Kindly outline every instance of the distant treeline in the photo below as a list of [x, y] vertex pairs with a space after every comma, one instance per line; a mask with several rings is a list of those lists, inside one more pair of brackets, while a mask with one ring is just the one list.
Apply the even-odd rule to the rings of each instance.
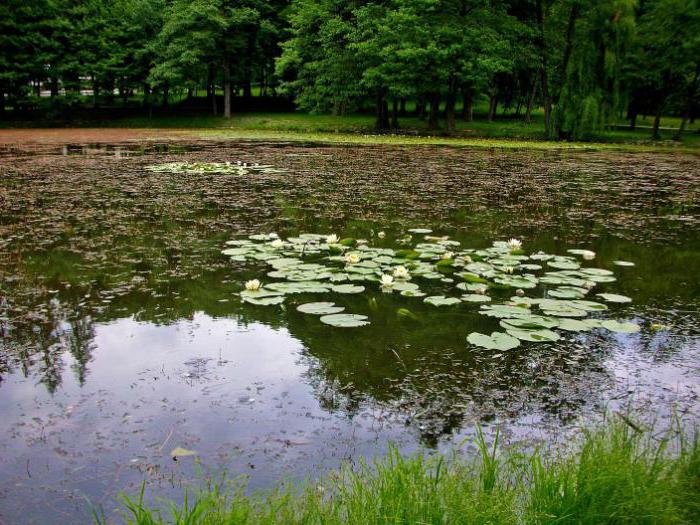
[[23, 114], [120, 104], [164, 109], [175, 98], [206, 101], [206, 111], [230, 117], [232, 108], [247, 106], [255, 96], [273, 100], [285, 97], [304, 110], [341, 114], [373, 107], [379, 129], [395, 128], [408, 105], [437, 128], [439, 111], [443, 111], [448, 130], [454, 129], [456, 118], [472, 119], [474, 100], [489, 100], [488, 118], [493, 120], [498, 107], [513, 108], [527, 120], [535, 107], [543, 107], [547, 133], [554, 138], [586, 138], [626, 115], [633, 127], [637, 113], [656, 115], [655, 135], [662, 113], [682, 116], [682, 126], [697, 113], [700, 87], [700, 0], [334, 0], [4, 0], [0, 5], [0, 114]]

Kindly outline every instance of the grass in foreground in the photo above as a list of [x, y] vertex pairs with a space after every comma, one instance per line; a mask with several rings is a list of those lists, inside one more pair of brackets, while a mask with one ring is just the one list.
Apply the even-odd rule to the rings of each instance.
[[146, 525], [173, 523], [180, 525], [249, 524], [532, 524], [700, 524], [700, 440], [686, 440], [681, 432], [659, 438], [633, 424], [618, 421], [585, 434], [574, 449], [562, 454], [550, 455], [541, 450], [530, 453], [500, 449], [497, 442], [489, 447], [480, 433], [477, 442], [480, 454], [474, 459], [421, 455], [405, 458], [393, 449], [383, 461], [353, 469], [346, 467], [336, 471], [320, 482], [306, 484], [300, 488], [282, 486], [273, 493], [245, 496], [240, 486], [225, 490], [220, 486], [189, 496], [182, 505], [165, 504], [166, 511], [149, 508], [143, 504], [143, 492], [138, 499], [125, 498], [125, 522]]

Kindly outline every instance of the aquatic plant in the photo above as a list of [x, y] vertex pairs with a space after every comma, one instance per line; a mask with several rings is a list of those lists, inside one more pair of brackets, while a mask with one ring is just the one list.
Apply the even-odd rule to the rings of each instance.
[[[639, 331], [638, 324], [593, 315], [608, 311], [608, 304], [630, 303], [632, 299], [621, 294], [601, 292], [594, 295], [604, 302], [587, 299], [591, 289], [617, 281], [613, 271], [605, 268], [588, 267], [582, 264], [595, 258], [595, 252], [583, 249], [569, 249], [567, 255], [548, 254], [540, 251], [529, 255], [522, 251], [522, 240], [495, 241], [490, 248], [478, 249], [465, 248], [447, 236], [434, 236], [429, 228], [409, 228], [401, 249], [373, 247], [364, 241], [349, 238], [341, 240], [336, 234], [303, 234], [283, 240], [275, 233], [250, 235], [247, 239], [230, 240], [222, 253], [237, 262], [264, 262], [273, 269], [266, 276], [274, 280], [263, 288], [258, 279], [248, 281], [240, 295], [244, 302], [260, 306], [280, 305], [291, 294], [361, 294], [374, 282], [384, 293], [398, 293], [405, 297], [422, 298], [424, 303], [437, 307], [456, 307], [469, 304], [480, 305], [478, 314], [498, 319], [502, 331], [489, 335], [476, 332], [468, 334], [467, 341], [470, 345], [495, 350], [510, 350], [526, 342], [549, 343], [559, 341], [560, 332], [584, 332], [596, 329], [627, 333]], [[367, 316], [350, 313], [332, 312], [320, 318], [321, 322], [335, 327], [356, 328], [371, 323]], [[421, 288], [439, 286], [461, 292], [460, 296], [449, 296], [444, 293], [429, 295]], [[332, 307], [327, 303], [309, 303], [309, 307], [298, 310], [313, 315]], [[510, 290], [511, 295], [498, 303], [497, 295]], [[411, 245], [413, 235], [423, 235], [422, 241]], [[631, 266], [627, 262], [617, 267]]]

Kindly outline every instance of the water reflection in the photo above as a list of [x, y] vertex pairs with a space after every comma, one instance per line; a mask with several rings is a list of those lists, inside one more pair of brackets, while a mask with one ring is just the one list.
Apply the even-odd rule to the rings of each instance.
[[[206, 144], [175, 150], [148, 146], [138, 155], [114, 158], [120, 144], [74, 155], [31, 155], [0, 158], [0, 390], [3, 397], [0, 425], [1, 518], [11, 521], [20, 515], [40, 522], [47, 516], [72, 517], [83, 512], [69, 502], [83, 493], [108, 508], [118, 490], [133, 489], [144, 477], [164, 494], [175, 494], [195, 476], [192, 462], [173, 462], [167, 454], [175, 445], [197, 450], [206, 465], [250, 475], [254, 486], [265, 486], [285, 475], [302, 476], [345, 459], [381, 454], [391, 439], [408, 451], [417, 446], [446, 447], [468, 435], [474, 424], [506, 424], [509, 439], [552, 439], [579, 419], [609, 406], [622, 406], [630, 400], [654, 410], [673, 402], [691, 418], [697, 406], [697, 378], [700, 332], [698, 317], [700, 242], [694, 229], [700, 221], [700, 159], [684, 156], [476, 151], [445, 148], [381, 148]], [[332, 297], [335, 301], [372, 318], [370, 327], [352, 331], [334, 330], [295, 310], [296, 297], [283, 309], [242, 305], [234, 294], [246, 279], [259, 275], [265, 267], [232, 263], [219, 251], [232, 236], [274, 230], [283, 235], [311, 231], [371, 238], [381, 229], [388, 247], [414, 226], [429, 226], [472, 247], [487, 246], [495, 237], [524, 236], [530, 249], [558, 253], [575, 246], [596, 250], [601, 268], [618, 259], [635, 261], [635, 268], [616, 269], [615, 291], [635, 298], [633, 305], [615, 308], [614, 316], [639, 322], [643, 331], [633, 335], [594, 333], [566, 336], [557, 345], [527, 345], [503, 355], [466, 349], [465, 336], [472, 330], [491, 332], [498, 323], [469, 309], [438, 310], [417, 300], [384, 294]], [[242, 177], [212, 174], [147, 174], [144, 165], [184, 159], [217, 162], [241, 160], [284, 167], [288, 173]], [[415, 318], [396, 315], [399, 308], [410, 308]]]

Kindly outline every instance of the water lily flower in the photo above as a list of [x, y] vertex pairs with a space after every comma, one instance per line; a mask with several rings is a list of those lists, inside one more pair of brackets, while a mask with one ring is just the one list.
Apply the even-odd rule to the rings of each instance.
[[262, 283], [257, 279], [253, 279], [245, 282], [245, 289], [248, 291], [258, 291], [262, 287]]
[[393, 276], [398, 279], [402, 279], [406, 280], [406, 279], [410, 278], [410, 274], [407, 268], [403, 266], [397, 266], [393, 271]]
[[443, 253], [441, 257], [444, 260], [448, 260], [453, 258], [454, 257], [454, 253], [450, 251], [447, 251]]
[[596, 254], [592, 251], [586, 251], [582, 254], [582, 258], [585, 260], [591, 260], [595, 259]]
[[582, 287], [588, 290], [590, 290], [596, 286], [596, 283], [592, 281], [585, 281], [582, 285]]
[[381, 277], [381, 286], [385, 288], [389, 288], [393, 286], [394, 280], [394, 279], [391, 275], [387, 274], [383, 274]]
[[278, 249], [284, 247], [284, 243], [281, 239], [277, 238], [270, 243], [271, 247]]
[[268, 236], [270, 238], [277, 238], [280, 236], [277, 233], [273, 232], [271, 233], [269, 233]]
[[508, 274], [512, 274], [514, 272], [514, 268], [511, 266], [505, 266], [503, 269], [504, 272]]
[[465, 264], [471, 264], [473, 262], [472, 258], [468, 255], [465, 255], [463, 258]]
[[386, 235], [384, 231], [381, 231], [377, 233], [378, 238], [382, 239], [386, 237]]
[[348, 253], [345, 257], [345, 262], [349, 264], [356, 264], [360, 262], [360, 256], [356, 253]]
[[506, 246], [512, 251], [521, 249], [522, 247], [522, 241], [513, 237], [506, 242]]
[[326, 235], [325, 242], [328, 244], [335, 244], [339, 242], [339, 237], [335, 234], [331, 234], [327, 236]]
[[524, 297], [525, 295], [525, 293], [523, 289], [517, 289], [515, 293], [516, 293], [516, 296], [520, 297]]

